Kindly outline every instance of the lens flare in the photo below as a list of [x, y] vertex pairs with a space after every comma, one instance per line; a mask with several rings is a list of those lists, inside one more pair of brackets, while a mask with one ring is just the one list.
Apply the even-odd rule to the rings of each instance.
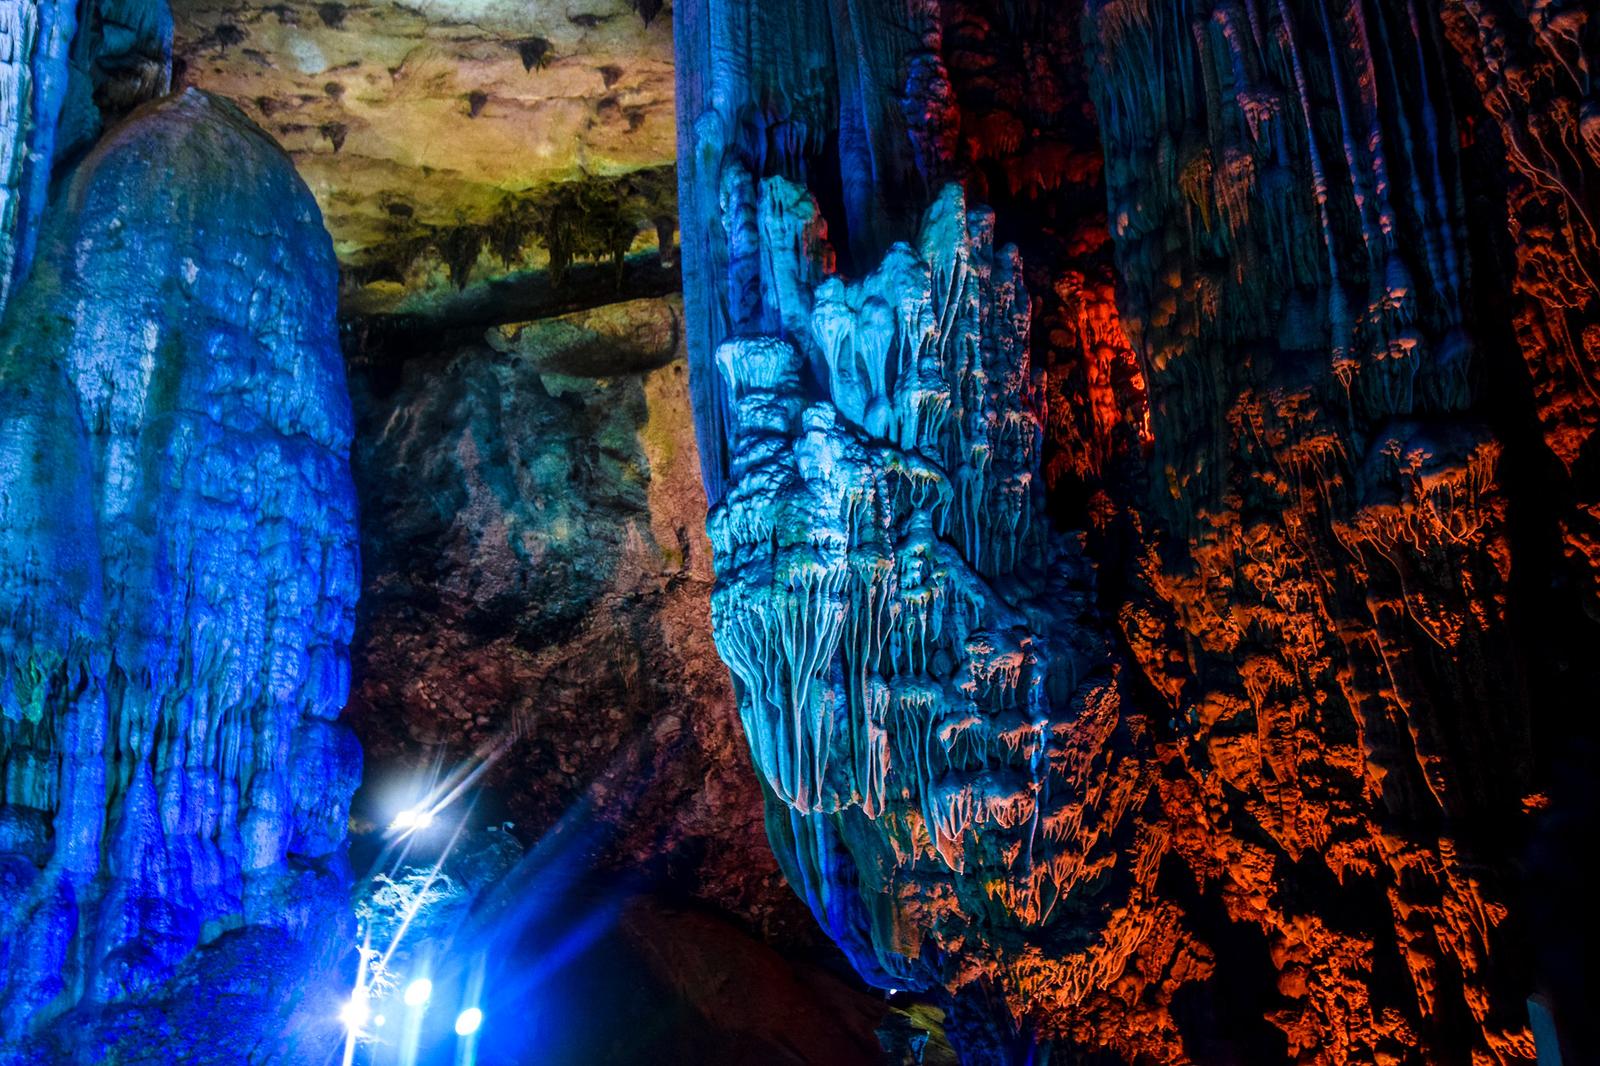
[[431, 996], [432, 984], [428, 978], [416, 978], [406, 988], [403, 995], [403, 1000], [406, 1005], [413, 1008], [419, 1007], [427, 1003]]
[[432, 810], [425, 808], [410, 808], [396, 814], [390, 826], [391, 830], [405, 830], [416, 831], [425, 829], [432, 825], [434, 820], [434, 814]]
[[478, 1007], [470, 1007], [460, 1013], [455, 1021], [455, 1032], [460, 1036], [467, 1036], [477, 1032], [483, 1022], [483, 1013]]
[[368, 995], [365, 989], [358, 989], [352, 995], [349, 1001], [341, 1008], [339, 1018], [348, 1030], [355, 1032], [365, 1027], [371, 1015]]

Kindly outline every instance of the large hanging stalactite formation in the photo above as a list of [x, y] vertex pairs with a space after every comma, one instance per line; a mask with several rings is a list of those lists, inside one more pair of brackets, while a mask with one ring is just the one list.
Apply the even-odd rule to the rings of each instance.
[[[1060, 9], [951, 2], [852, 7], [849, 20], [791, 5], [687, 4], [678, 9], [686, 299], [719, 579], [714, 623], [772, 806], [768, 828], [791, 881], [869, 979], [941, 990], [966, 1054], [1024, 1055], [1033, 1044], [1179, 1062], [1200, 1052], [1319, 1061], [1532, 1058], [1514, 856], [1546, 801], [1535, 737], [1570, 735], [1572, 725], [1528, 702], [1540, 589], [1519, 576], [1559, 518], [1576, 581], [1587, 584], [1582, 366], [1595, 286], [1587, 275], [1594, 20], [1571, 3], [1523, 17], [1491, 4], [1107, 1]], [[1468, 204], [1507, 195], [1522, 346], [1548, 443], [1567, 471], [1543, 489], [1508, 483], [1507, 469], [1543, 469], [1527, 452], [1491, 301], [1508, 276], [1486, 253], [1495, 232]], [[951, 180], [997, 199], [974, 230], [1015, 235], [1032, 256], [984, 252], [1019, 281], [959, 312], [938, 231]], [[1486, 119], [1475, 82], [1507, 150], [1502, 175], [1472, 139]], [[1245, 977], [1255, 1017], [1205, 986], [1214, 973]], [[921, 358], [952, 340], [981, 359]], [[1046, 375], [1018, 372], [1006, 353], [1030, 351]], [[1050, 470], [1052, 506], [1039, 493], [1040, 455]], [[1083, 534], [1051, 529], [1045, 516], [1086, 524]]]
[[[978, 1061], [988, 1047], [1052, 1036], [1097, 1007], [1136, 952], [1166, 968], [1179, 945], [1155, 933], [1175, 916], [1148, 899], [1165, 840], [1141, 814], [1154, 793], [1136, 719], [1124, 717], [1107, 639], [1094, 614], [1093, 571], [1077, 538], [1053, 536], [1034, 513], [1040, 504], [1040, 382], [1028, 359], [1029, 303], [1015, 247], [995, 248], [993, 213], [969, 207], [955, 184], [930, 205], [916, 245], [895, 244], [872, 273], [853, 282], [829, 272], [816, 207], [783, 178], [769, 178], [759, 192], [766, 241], [810, 258], [812, 266], [776, 263], [771, 293], [794, 331], [725, 340], [716, 357], [732, 406], [730, 489], [708, 518], [719, 574], [712, 615], [719, 649], [737, 677], [744, 727], [768, 791], [792, 813], [778, 814], [773, 840], [792, 882], [862, 970], [890, 988], [950, 987], [1012, 1004], [992, 1032], [969, 1034], [965, 1052]], [[805, 381], [826, 382], [823, 400], [809, 400]], [[1198, 955], [1183, 968], [1185, 977], [1205, 969]]]
[[[1493, 398], [1484, 395], [1483, 320], [1469, 308], [1468, 224], [1449, 63], [1434, 15], [1413, 4], [1220, 5], [1187, 16], [1165, 5], [1091, 4], [1087, 27], [1127, 326], [1149, 367], [1155, 479], [1143, 512], [1190, 547], [1162, 555], [1150, 544], [1123, 613], [1130, 647], [1175, 714], [1198, 727], [1175, 733], [1163, 753], [1186, 768], [1165, 790], [1180, 855], [1221, 891], [1230, 917], [1276, 937], [1272, 962], [1292, 1000], [1272, 1016], [1294, 1053], [1530, 1057], [1516, 934], [1505, 923], [1518, 821], [1534, 788], [1520, 640], [1508, 614], [1513, 549]], [[1307, 855], [1354, 892], [1385, 899], [1340, 930], [1304, 904]], [[1405, 983], [1375, 980], [1373, 950], [1392, 942]]]

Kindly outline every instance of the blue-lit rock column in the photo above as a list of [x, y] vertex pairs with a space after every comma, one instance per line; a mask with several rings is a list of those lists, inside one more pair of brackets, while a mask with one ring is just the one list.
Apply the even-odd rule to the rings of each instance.
[[80, 1053], [93, 1062], [131, 1046], [164, 1046], [176, 1061], [226, 1048], [319, 1056], [283, 1019], [348, 946], [348, 872], [343, 855], [349, 799], [359, 779], [360, 748], [337, 719], [349, 689], [348, 648], [358, 587], [354, 495], [348, 466], [351, 420], [335, 326], [336, 263], [315, 202], [280, 149], [231, 105], [192, 90], [148, 105], [107, 135], [78, 168], [47, 216], [34, 273], [7, 310], [0, 361], [0, 855], [0, 1060]]
[[0, 310], [4, 309], [18, 280], [30, 262], [45, 204], [55, 150], [58, 123], [68, 89], [68, 53], [76, 31], [76, 4], [63, 0], [15, 0], [0, 6]]

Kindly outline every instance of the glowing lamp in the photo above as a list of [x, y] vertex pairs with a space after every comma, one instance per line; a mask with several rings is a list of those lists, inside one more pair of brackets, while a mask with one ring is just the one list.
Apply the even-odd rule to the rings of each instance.
[[340, 1010], [339, 1018], [348, 1030], [353, 1032], [363, 1029], [370, 1018], [370, 1010], [368, 992], [364, 989], [357, 989], [352, 995], [350, 999]]
[[403, 994], [403, 1000], [406, 1005], [413, 1008], [421, 1007], [431, 998], [432, 984], [428, 978], [417, 978], [408, 985]]
[[460, 1036], [467, 1036], [477, 1032], [482, 1023], [483, 1013], [478, 1007], [470, 1007], [460, 1013], [455, 1021], [455, 1032]]
[[432, 811], [426, 808], [412, 808], [399, 812], [393, 820], [389, 828], [397, 830], [422, 830], [428, 828], [434, 822], [434, 815]]

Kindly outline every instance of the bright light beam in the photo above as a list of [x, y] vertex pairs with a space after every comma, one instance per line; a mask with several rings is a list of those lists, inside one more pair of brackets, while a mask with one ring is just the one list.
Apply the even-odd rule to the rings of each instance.
[[397, 813], [388, 827], [389, 832], [408, 836], [429, 828], [440, 813], [464, 795], [509, 747], [509, 741], [503, 740], [493, 745], [482, 748], [469, 760], [455, 769], [441, 781], [438, 780], [438, 767], [433, 773], [435, 783], [429, 788], [427, 795], [412, 806]]
[[473, 960], [465, 985], [462, 1002], [468, 1004], [457, 1016], [454, 1028], [458, 1038], [456, 1048], [456, 1066], [476, 1066], [478, 1034], [484, 1019], [483, 1010], [478, 1006], [482, 1001], [486, 962], [486, 957], [480, 953]]
[[420, 911], [428, 891], [441, 874], [445, 862], [465, 828], [470, 812], [457, 825], [449, 841], [430, 871], [420, 891], [415, 895], [381, 959], [381, 972], [386, 971], [391, 959], [417, 915]]
[[365, 990], [357, 990], [340, 1010], [339, 1018], [348, 1030], [358, 1033], [366, 1026], [371, 1016], [370, 1006]]
[[345, 1026], [346, 1032], [343, 1054], [343, 1066], [352, 1066], [357, 1041], [370, 1015], [370, 993], [367, 983], [367, 968], [370, 955], [370, 940], [364, 940], [360, 954], [357, 977], [350, 999], [341, 1009], [339, 1017]]

